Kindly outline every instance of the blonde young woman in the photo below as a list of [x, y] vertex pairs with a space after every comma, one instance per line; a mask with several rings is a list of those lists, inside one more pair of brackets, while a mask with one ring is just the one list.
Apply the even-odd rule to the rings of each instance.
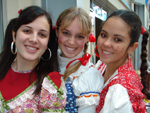
[[90, 55], [86, 54], [88, 46], [89, 38], [91, 31], [92, 23], [91, 25], [91, 20], [89, 16], [83, 9], [75, 7], [71, 7], [62, 12], [59, 16], [56, 23], [56, 33], [58, 38], [58, 42], [59, 46], [58, 55], [60, 70], [60, 74], [62, 74], [65, 81], [65, 83], [67, 91], [67, 103], [65, 108], [66, 112], [73, 113], [77, 113], [75, 112], [82, 113], [95, 113], [96, 107], [98, 105], [99, 99], [99, 95], [102, 88], [103, 84], [104, 81], [102, 76], [100, 76], [99, 72], [94, 68], [92, 63], [88, 62], [87, 63], [89, 56]]

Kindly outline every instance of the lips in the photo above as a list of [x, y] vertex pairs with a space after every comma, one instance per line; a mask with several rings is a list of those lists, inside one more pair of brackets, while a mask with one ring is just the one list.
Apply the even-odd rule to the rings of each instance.
[[103, 53], [109, 55], [113, 53], [111, 52], [110, 52], [102, 50]]
[[67, 46], [65, 46], [66, 48], [67, 49], [71, 51], [73, 51], [77, 49], [75, 48], [71, 48]]
[[26, 46], [26, 47], [31, 50], [35, 50], [37, 49], [32, 47]]
[[35, 52], [39, 49], [36, 47], [27, 45], [25, 46], [28, 52]]

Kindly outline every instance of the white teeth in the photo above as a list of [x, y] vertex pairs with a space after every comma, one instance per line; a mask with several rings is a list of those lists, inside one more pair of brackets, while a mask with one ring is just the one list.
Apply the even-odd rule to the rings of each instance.
[[112, 54], [112, 53], [104, 51], [102, 51], [106, 54]]
[[25, 46], [29, 49], [32, 50], [36, 50], [36, 48], [31, 48], [33, 47]]
[[74, 50], [76, 49], [65, 47], [70, 50]]

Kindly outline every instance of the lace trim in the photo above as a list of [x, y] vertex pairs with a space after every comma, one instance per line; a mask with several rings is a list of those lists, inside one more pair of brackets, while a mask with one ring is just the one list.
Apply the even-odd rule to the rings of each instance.
[[[0, 106], [2, 106], [1, 109], [2, 111], [4, 107], [5, 108], [8, 110], [10, 108], [8, 108], [9, 106], [12, 110], [13, 109], [17, 106], [21, 105], [26, 101], [28, 100], [26, 99], [30, 99], [30, 100], [34, 98], [33, 92], [35, 91], [36, 87], [35, 85], [36, 81], [34, 82], [26, 89], [21, 93], [12, 99], [7, 101], [4, 101], [4, 99], [1, 94], [0, 99]], [[63, 94], [63, 89], [65, 92], [65, 88], [64, 90], [65, 87], [62, 87], [62, 83], [63, 84], [62, 82], [60, 88], [58, 88], [55, 84], [49, 77], [50, 76], [46, 76], [43, 81], [42, 86], [43, 87], [49, 91], [49, 93], [54, 93], [58, 95], [56, 96], [58, 96], [60, 100], [64, 98], [66, 98], [66, 96], [64, 92]], [[62, 81], [62, 78], [61, 79]]]
[[97, 97], [101, 94], [98, 92], [91, 92], [93, 91], [89, 92], [81, 93], [80, 96], [76, 97], [78, 98], [82, 98], [83, 97], [88, 98], [93, 97]]
[[15, 97], [10, 100], [6, 101], [3, 102], [2, 100], [2, 104], [4, 104], [4, 103], [8, 105], [11, 109], [14, 109], [15, 107], [23, 104], [23, 102], [25, 102], [28, 98], [31, 99], [35, 96], [33, 95], [32, 95], [35, 90], [35, 86], [34, 86], [36, 82], [37, 81], [34, 82], [27, 88], [21, 93]]
[[87, 94], [91, 94], [92, 93], [101, 95], [100, 94], [100, 92], [90, 91], [89, 92], [81, 93], [80, 96]]
[[[43, 87], [51, 93], [53, 93], [57, 94], [58, 98], [61, 100], [64, 98], [63, 93], [64, 95], [62, 88], [62, 83], [61, 81], [61, 85], [59, 89], [55, 84], [50, 78], [49, 76], [45, 76], [47, 77], [43, 79], [45, 80], [42, 81], [44, 81], [42, 85], [43, 85]], [[62, 77], [61, 80], [62, 82]]]
[[76, 104], [77, 106], [88, 105], [98, 105], [99, 103], [99, 98], [100, 98], [99, 94], [91, 94], [89, 95], [83, 95], [80, 99], [80, 96], [78, 99], [78, 96], [76, 100]]
[[[88, 62], [86, 66], [81, 65], [79, 69], [74, 73], [73, 73], [68, 77], [72, 78], [70, 79], [73, 80], [78, 77], [82, 74], [86, 72], [90, 67], [95, 67], [92, 65], [93, 64]], [[80, 70], [80, 68], [81, 68], [81, 69]]]

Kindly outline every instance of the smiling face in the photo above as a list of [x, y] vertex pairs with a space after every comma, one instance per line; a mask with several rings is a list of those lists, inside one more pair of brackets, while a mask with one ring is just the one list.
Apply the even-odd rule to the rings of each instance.
[[49, 39], [50, 31], [50, 27], [46, 17], [45, 16], [41, 16], [37, 18], [32, 22], [28, 24], [22, 25], [20, 27], [17, 31], [15, 37], [15, 32], [13, 32], [13, 41], [15, 42], [17, 50], [17, 54], [16, 59], [21, 62], [24, 61], [37, 62], [42, 55], [45, 51], [47, 48], [48, 41]]
[[80, 26], [78, 22], [78, 20], [76, 17], [70, 24], [69, 26], [64, 29], [61, 29], [61, 25], [57, 33], [58, 39], [59, 48], [60, 48], [62, 52], [61, 56], [69, 58], [72, 58], [78, 55], [84, 48], [85, 43], [89, 42], [88, 41], [88, 40], [87, 36], [83, 34], [83, 31]]
[[129, 25], [122, 20], [121, 18], [115, 17], [110, 17], [104, 24], [104, 26], [103, 26], [97, 41], [97, 46], [100, 57], [100, 60], [105, 63], [108, 64], [121, 65], [125, 63], [128, 53], [129, 55], [132, 51], [132, 47], [129, 47], [130, 42], [131, 38], [130, 39], [129, 33], [130, 29], [131, 29]]

